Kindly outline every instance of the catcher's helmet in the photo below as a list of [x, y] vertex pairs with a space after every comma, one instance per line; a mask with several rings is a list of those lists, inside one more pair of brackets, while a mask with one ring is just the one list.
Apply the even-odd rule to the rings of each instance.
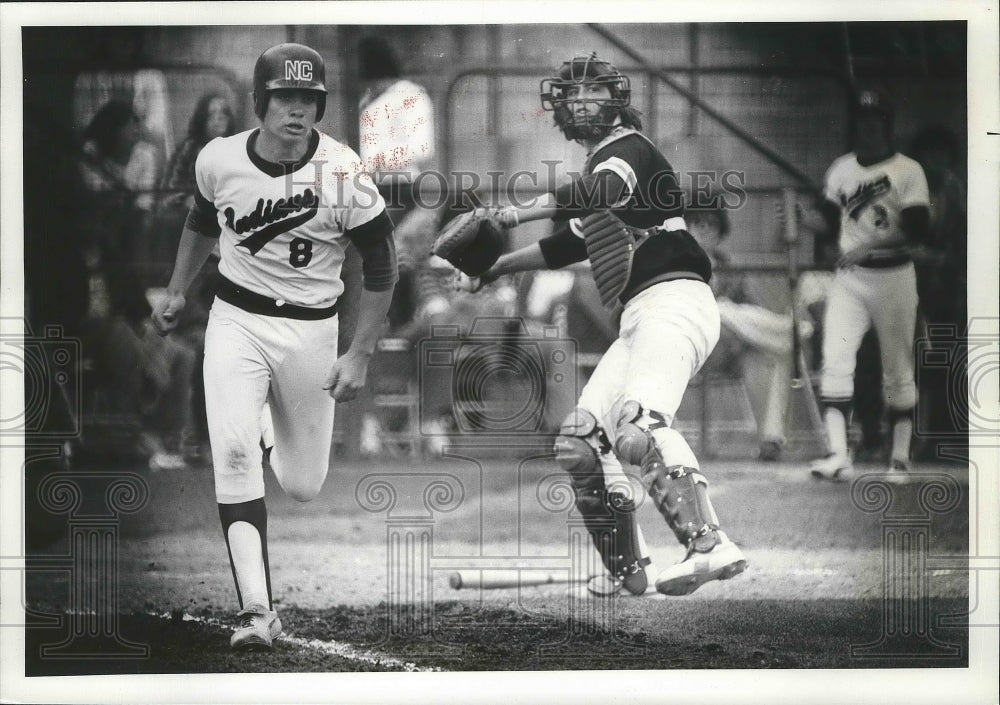
[[[563, 132], [567, 139], [600, 139], [610, 131], [619, 115], [629, 107], [631, 94], [630, 80], [608, 62], [598, 58], [595, 52], [589, 55], [581, 55], [563, 63], [553, 76], [542, 80], [540, 86], [541, 103], [544, 110], [553, 111], [556, 124]], [[576, 86], [595, 85], [607, 86], [611, 97], [604, 99], [569, 97], [569, 88]], [[585, 114], [575, 108], [582, 103], [595, 103], [600, 107], [596, 114]]]
[[304, 89], [315, 93], [317, 101], [316, 121], [321, 120], [325, 111], [327, 90], [325, 86], [325, 64], [319, 53], [307, 46], [294, 43], [284, 43], [272, 47], [263, 52], [256, 62], [254, 70], [253, 89], [254, 108], [258, 118], [262, 119], [266, 113], [270, 91], [281, 89]]

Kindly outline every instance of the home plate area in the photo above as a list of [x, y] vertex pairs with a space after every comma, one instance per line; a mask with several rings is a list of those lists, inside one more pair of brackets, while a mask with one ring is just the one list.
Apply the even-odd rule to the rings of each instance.
[[[725, 529], [742, 548], [750, 567], [732, 580], [707, 583], [687, 597], [590, 597], [575, 573], [593, 571], [597, 556], [574, 528], [575, 514], [538, 507], [538, 486], [559, 469], [549, 457], [532, 462], [437, 460], [415, 463], [338, 465], [319, 499], [299, 505], [268, 484], [269, 538], [274, 599], [284, 630], [270, 651], [233, 652], [228, 645], [237, 605], [211, 490], [211, 473], [200, 471], [145, 474], [151, 498], [143, 509], [122, 518], [117, 528], [117, 570], [74, 578], [68, 539], [60, 539], [28, 560], [25, 675], [246, 672], [251, 673], [559, 670], [964, 667], [968, 665], [969, 577], [968, 469], [950, 464], [916, 469], [927, 481], [890, 489], [895, 507], [908, 517], [926, 505], [926, 482], [941, 483], [937, 509], [911, 525], [886, 520], [883, 509], [866, 503], [864, 488], [813, 482], [801, 465], [719, 461], [708, 464], [716, 507]], [[360, 487], [392, 477], [401, 497], [406, 482], [434, 474], [452, 477], [452, 495], [438, 498], [447, 511], [420, 515], [372, 506]], [[667, 566], [684, 554], [656, 511], [645, 503], [638, 512], [656, 567]], [[893, 569], [925, 568], [922, 578], [901, 585]], [[513, 587], [479, 587], [493, 578], [516, 576]], [[877, 482], [877, 468], [862, 469], [861, 482]], [[466, 579], [456, 590], [456, 573]]]

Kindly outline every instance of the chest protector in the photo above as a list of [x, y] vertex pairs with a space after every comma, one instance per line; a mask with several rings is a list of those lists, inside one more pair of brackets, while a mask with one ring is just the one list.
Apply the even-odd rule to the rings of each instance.
[[648, 231], [627, 226], [623, 221], [609, 211], [603, 211], [588, 216], [582, 220], [585, 243], [593, 274], [603, 306], [613, 310], [630, 277], [635, 249], [656, 229]]

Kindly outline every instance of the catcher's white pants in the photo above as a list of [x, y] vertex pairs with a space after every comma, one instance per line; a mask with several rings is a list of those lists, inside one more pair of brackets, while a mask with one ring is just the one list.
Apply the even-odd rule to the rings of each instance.
[[254, 314], [217, 299], [213, 303], [206, 333], [204, 370], [207, 416], [214, 468], [216, 493], [218, 503], [240, 503], [265, 496], [260, 444], [262, 411], [266, 400], [273, 420], [275, 443], [270, 460], [279, 483], [289, 495], [303, 502], [313, 498], [320, 490], [328, 471], [333, 429], [335, 402], [322, 387], [337, 355], [338, 317], [311, 322]]
[[[613, 417], [620, 402], [637, 400], [645, 409], [660, 412], [671, 425], [691, 377], [699, 370], [718, 341], [720, 330], [720, 317], [714, 296], [708, 284], [693, 280], [676, 280], [657, 284], [641, 292], [627, 303], [622, 314], [619, 337], [605, 353], [582, 392], [578, 405], [595, 415], [614, 443], [617, 419]], [[693, 454], [680, 434], [669, 428], [655, 431], [653, 435], [667, 463], [698, 467]]]
[[911, 262], [898, 267], [886, 269], [855, 267], [839, 270], [833, 280], [827, 301], [823, 330], [823, 365], [821, 377], [821, 394], [824, 399], [849, 400], [853, 395], [857, 351], [867, 330], [874, 325], [879, 343], [883, 373], [883, 396], [888, 407], [903, 410], [910, 409], [916, 404], [916, 389], [914, 379], [913, 346], [918, 303], [915, 270]]

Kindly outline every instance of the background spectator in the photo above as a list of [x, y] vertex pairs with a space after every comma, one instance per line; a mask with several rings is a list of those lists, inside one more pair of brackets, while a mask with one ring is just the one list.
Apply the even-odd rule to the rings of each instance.
[[[99, 37], [93, 42], [94, 54], [89, 61], [90, 69], [79, 73], [74, 81], [73, 120], [78, 130], [90, 122], [102, 106], [112, 101], [120, 101], [130, 106], [139, 120], [144, 138], [154, 149], [157, 170], [161, 167], [166, 154], [171, 153], [173, 142], [169, 114], [169, 102], [166, 77], [161, 70], [150, 67], [151, 61], [144, 53], [144, 34], [132, 27], [108, 27], [99, 29]], [[148, 206], [153, 205], [151, 193]]]
[[193, 202], [193, 195], [196, 187], [195, 176], [195, 161], [202, 148], [214, 138], [234, 135], [236, 128], [233, 111], [226, 97], [222, 93], [211, 92], [201, 95], [189, 122], [186, 136], [172, 156], [160, 185], [162, 193], [161, 206], [175, 206], [182, 203], [188, 209]]
[[[457, 291], [454, 285], [455, 269], [443, 259], [432, 256], [419, 268], [414, 303], [415, 313], [411, 321], [397, 332], [397, 336], [410, 341], [415, 366], [420, 364], [420, 341], [430, 338], [435, 326], [457, 327], [460, 337], [468, 336], [478, 319], [509, 319], [516, 314], [517, 293], [511, 279], [506, 277], [492, 284], [477, 294]], [[452, 389], [432, 385], [423, 385], [420, 390], [423, 408], [428, 410], [428, 418], [423, 421], [427, 444], [432, 452], [439, 453], [445, 445], [444, 436], [458, 431], [459, 425], [455, 417], [457, 411]], [[501, 339], [509, 336], [511, 344], [516, 344], [516, 331], [506, 331], [490, 326], [487, 333]], [[380, 430], [377, 424], [369, 423], [369, 439]], [[380, 445], [373, 441], [368, 445], [373, 449]]]
[[182, 469], [186, 465], [179, 454], [181, 437], [190, 417], [191, 376], [195, 361], [195, 352], [174, 337], [161, 337], [153, 329], [150, 320], [151, 307], [136, 276], [126, 269], [112, 269], [102, 279], [107, 288], [92, 293], [92, 310], [90, 342], [94, 351], [96, 386], [102, 390], [109, 413], [138, 421], [140, 436], [132, 441], [135, 445], [131, 450], [148, 460], [151, 470]]
[[390, 330], [395, 331], [406, 324], [415, 314], [417, 268], [424, 264], [438, 221], [438, 213], [416, 206], [412, 188], [415, 179], [431, 164], [435, 154], [435, 132], [434, 107], [428, 92], [420, 85], [403, 77], [401, 64], [389, 43], [378, 35], [361, 38], [358, 45], [359, 76], [363, 90], [359, 106], [359, 155], [385, 200], [394, 223], [399, 275], [389, 316]]
[[[186, 136], [171, 159], [161, 184], [161, 198], [158, 212], [155, 259], [160, 283], [167, 281], [184, 222], [194, 199], [196, 189], [195, 164], [198, 155], [207, 143], [216, 138], [230, 136], [237, 131], [232, 108], [226, 96], [218, 92], [207, 92], [200, 97], [189, 122]], [[207, 455], [208, 433], [205, 413], [203, 367], [205, 330], [215, 290], [218, 256], [217, 251], [199, 272], [190, 290], [189, 300], [174, 334], [194, 351], [196, 362], [191, 379], [191, 422], [185, 429], [182, 448], [185, 458], [193, 461]]]
[[686, 213], [687, 228], [713, 261], [712, 288], [718, 304], [721, 322], [720, 339], [703, 368], [702, 376], [742, 377], [753, 406], [758, 429], [759, 458], [769, 461], [777, 460], [785, 443], [785, 421], [792, 369], [791, 330], [792, 320], [789, 315], [779, 314], [750, 302], [743, 273], [724, 271], [730, 259], [720, 246], [731, 230], [725, 210], [716, 202], [708, 207], [690, 208]]
[[79, 164], [79, 171], [85, 194], [81, 222], [86, 230], [85, 247], [93, 264], [134, 267], [146, 259], [149, 212], [141, 198], [149, 194], [156, 182], [155, 159], [152, 148], [142, 140], [142, 130], [137, 116], [129, 105], [120, 101], [111, 101], [99, 110], [85, 132]]

